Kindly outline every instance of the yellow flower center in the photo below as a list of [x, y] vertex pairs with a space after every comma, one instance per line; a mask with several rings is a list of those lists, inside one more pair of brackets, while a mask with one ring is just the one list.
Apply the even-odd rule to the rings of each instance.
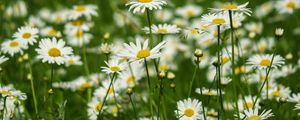
[[7, 95], [11, 94], [11, 92], [10, 91], [2, 90], [1, 92], [0, 90], [0, 94]]
[[138, 0], [138, 2], [143, 3], [149, 3], [153, 1], [154, 0]]
[[235, 68], [235, 73], [238, 74], [245, 73], [246, 72], [246, 68], [244, 67], [239, 67]]
[[121, 70], [119, 66], [112, 66], [111, 65], [110, 70], [114, 72], [119, 72]]
[[127, 80], [127, 84], [131, 85], [134, 84], [135, 81], [135, 77], [133, 75], [129, 75], [131, 76], [128, 76]]
[[184, 115], [188, 117], [192, 117], [194, 114], [194, 110], [190, 108], [187, 108], [186, 110], [185, 108]]
[[14, 42], [10, 42], [9, 46], [11, 47], [15, 47], [19, 46], [19, 42], [13, 41]]
[[261, 81], [269, 80], [270, 78], [270, 76], [267, 77], [266, 75], [261, 75], [260, 78]]
[[221, 64], [223, 65], [229, 62], [230, 60], [228, 56], [223, 56], [221, 60]]
[[73, 59], [69, 59], [71, 60], [68, 60], [68, 64], [72, 64], [71, 65], [75, 64], [75, 61]]
[[187, 10], [186, 15], [187, 13], [187, 16], [191, 17], [195, 15], [194, 11], [192, 10]]
[[52, 29], [48, 31], [48, 35], [51, 36], [56, 36], [57, 32], [55, 29]]
[[169, 70], [169, 66], [165, 64], [166, 65], [160, 65], [159, 67], [160, 71], [168, 71]]
[[296, 8], [296, 3], [292, 1], [288, 2], [286, 5], [287, 7], [292, 9]]
[[96, 108], [95, 108], [98, 113], [102, 108], [103, 104], [102, 106], [102, 103], [99, 102], [96, 106]]
[[60, 16], [56, 16], [55, 19], [56, 22], [61, 22], [62, 21], [62, 17]]
[[167, 33], [168, 31], [168, 30], [164, 28], [160, 28], [156, 31], [159, 33]]
[[76, 20], [72, 22], [72, 25], [77, 26], [81, 26], [82, 25], [82, 21], [78, 20]]
[[271, 94], [274, 96], [279, 96], [281, 92], [279, 91], [273, 91]]
[[260, 63], [261, 66], [270, 66], [271, 65], [271, 61], [268, 59], [262, 59]]
[[260, 116], [256, 115], [251, 115], [248, 120], [260, 120]]
[[208, 112], [207, 115], [213, 117], [217, 117], [219, 115], [215, 112]]
[[249, 109], [253, 108], [253, 102], [249, 101], [244, 103], [244, 108], [248, 108]]
[[48, 55], [52, 57], [57, 57], [61, 56], [61, 51], [59, 49], [55, 48], [51, 48], [50, 50], [49, 48]]
[[79, 6], [76, 6], [75, 10], [78, 12], [82, 12], [86, 10], [86, 6], [82, 5], [77, 5]]
[[211, 96], [215, 95], [215, 92], [211, 91], [209, 91], [208, 90], [207, 95]]
[[25, 39], [27, 39], [31, 37], [32, 36], [31, 33], [25, 33], [21, 36]]
[[192, 35], [195, 35], [199, 33], [198, 30], [199, 29], [193, 28], [191, 31]]
[[108, 94], [110, 94], [114, 93], [114, 91], [112, 87], [108, 89]]
[[225, 4], [227, 5], [223, 5], [223, 9], [231, 10], [236, 9], [239, 7], [235, 4]]
[[145, 58], [149, 56], [150, 56], [150, 51], [146, 49], [143, 49], [138, 52], [136, 57], [140, 59]]
[[113, 109], [112, 107], [110, 111], [113, 113], [117, 113], [118, 112], [118, 108], [117, 107], [113, 107]]
[[88, 82], [83, 83], [80, 87], [80, 90], [84, 90], [91, 87], [92, 85]]
[[212, 20], [212, 23], [215, 24], [220, 25], [225, 23], [225, 19], [221, 18], [216, 18]]
[[78, 38], [82, 38], [82, 37], [84, 33], [83, 31], [77, 31], [75, 34], [76, 37]]

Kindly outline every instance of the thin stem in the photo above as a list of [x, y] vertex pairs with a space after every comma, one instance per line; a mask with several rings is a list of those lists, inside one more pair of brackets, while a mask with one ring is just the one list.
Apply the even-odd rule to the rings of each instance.
[[5, 96], [3, 102], [4, 102], [3, 105], [2, 118], [2, 120], [4, 120], [5, 114], [4, 115], [6, 108], [6, 104], [7, 96]]
[[52, 89], [53, 78], [54, 72], [54, 64], [51, 64], [51, 70], [50, 83], [50, 89]]
[[256, 98], [253, 105], [254, 107], [258, 99], [261, 95], [261, 93], [264, 87], [268, 80], [268, 77], [270, 73], [272, 66], [275, 55], [276, 49], [274, 49], [271, 61], [270, 65], [267, 70], [265, 79], [260, 89], [259, 90], [258, 96]]
[[38, 110], [37, 103], [38, 105], [35, 92], [34, 82], [32, 70], [31, 64], [29, 62], [29, 70], [31, 78], [30, 79], [31, 86], [33, 98], [35, 112], [37, 116], [38, 114]]
[[[202, 108], [204, 120], [207, 120], [206, 115], [205, 109], [204, 106], [204, 99], [202, 102]], [[203, 97], [202, 90], [202, 86], [199, 84], [200, 89], [200, 93], [201, 97]], [[200, 68], [199, 64], [197, 64], [198, 66], [198, 67], [200, 73]], [[198, 80], [200, 83], [201, 79], [200, 78], [202, 77], [198, 77], [199, 80]]]
[[190, 80], [189, 88], [188, 97], [190, 97], [192, 89], [193, 83], [195, 79], [197, 70], [198, 68], [198, 64], [194, 69], [194, 73], [193, 74], [191, 82]]
[[157, 119], [159, 119], [160, 115], [160, 111], [161, 101], [161, 97], [163, 94], [163, 79], [160, 79], [160, 87], [158, 88], [160, 88], [159, 92], [158, 101], [158, 114]]
[[146, 8], [147, 20], [148, 21], [149, 33], [150, 44], [150, 48], [154, 47], [153, 46], [153, 39], [152, 35], [151, 24], [150, 11], [148, 8]]
[[232, 11], [230, 10], [228, 11], [229, 13], [230, 26], [231, 30], [231, 48], [232, 46], [231, 50], [232, 48], [231, 54], [232, 52], [231, 57], [232, 58], [231, 61], [232, 65], [231, 69], [232, 75], [232, 79], [235, 91], [234, 89], [235, 93], [236, 91], [235, 95], [235, 99], [236, 113], [239, 120], [240, 120], [240, 118], [238, 106], [237, 99], [238, 101], [238, 93], [237, 86], [235, 78], [236, 74], [235, 76], [235, 55], [234, 57], [235, 53], [234, 48], [235, 44], [234, 35], [234, 30], [232, 16]]
[[[83, 56], [84, 66], [83, 64], [85, 72], [85, 73], [88, 80], [90, 79], [89, 76], [89, 67], [87, 63], [86, 48], [85, 43], [83, 43], [83, 48], [82, 46], [83, 50], [83, 54], [82, 52]], [[89, 88], [87, 92], [87, 101], [89, 101], [91, 97], [91, 88]]]
[[154, 120], [153, 116], [154, 117], [152, 102], [152, 91], [151, 87], [152, 89], [151, 84], [150, 77], [148, 69], [148, 67], [147, 62], [145, 57], [144, 60], [147, 76], [148, 85], [149, 91], [148, 89], [149, 95], [149, 100], [150, 106], [151, 116], [152, 120]]
[[217, 67], [218, 71], [218, 78], [217, 76], [218, 80], [218, 84], [219, 88], [218, 86], [219, 93], [220, 97], [219, 95], [220, 109], [221, 107], [220, 115], [221, 117], [221, 113], [224, 111], [223, 106], [223, 101], [221, 89], [221, 57], [220, 59], [221, 55], [220, 52], [222, 48], [221, 48], [220, 33], [221, 35], [220, 29], [220, 25], [217, 26], [218, 32], [218, 50], [217, 52], [218, 56], [217, 54], [218, 58], [218, 63]]
[[103, 105], [99, 111], [98, 118], [99, 119], [101, 119], [102, 114], [102, 110], [104, 106], [107, 99], [107, 97], [109, 93], [110, 90], [108, 89], [111, 89], [114, 79], [116, 75], [116, 74], [115, 72], [111, 78], [111, 80], [108, 88], [103, 101]]
[[135, 105], [130, 94], [129, 96], [128, 94], [131, 104], [132, 105], [135, 116], [136, 120], [138, 120], [138, 118]]

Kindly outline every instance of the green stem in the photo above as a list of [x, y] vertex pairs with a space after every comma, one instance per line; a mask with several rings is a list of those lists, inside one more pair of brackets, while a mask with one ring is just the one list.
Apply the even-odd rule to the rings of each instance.
[[152, 32], [151, 27], [151, 23], [150, 12], [148, 8], [146, 8], [147, 20], [148, 21], [149, 33], [150, 44], [150, 48], [152, 48], [154, 44], [153, 41]]
[[31, 78], [30, 79], [31, 86], [33, 98], [35, 112], [38, 117], [38, 110], [37, 103], [38, 105], [35, 92], [34, 82], [32, 70], [31, 64], [29, 62], [29, 70]]
[[108, 89], [106, 93], [103, 101], [103, 105], [99, 111], [98, 118], [96, 119], [101, 119], [102, 114], [102, 110], [104, 106], [107, 99], [108, 93], [109, 95], [109, 90], [112, 86], [114, 79], [116, 75], [116, 73], [114, 73], [112, 77], [111, 78], [111, 79]]
[[144, 60], [147, 76], [148, 85], [149, 91], [148, 89], [149, 94], [149, 98], [150, 108], [151, 116], [152, 120], [154, 120], [154, 115], [152, 103], [152, 89], [151, 84], [150, 77], [148, 69], [148, 67], [147, 62], [145, 57]]
[[138, 115], [137, 114], [135, 105], [132, 99], [131, 95], [129, 95], [129, 97], [131, 104], [132, 105], [135, 116], [135, 119], [138, 120]]
[[[202, 104], [202, 108], [204, 120], [207, 120], [206, 115], [205, 109], [204, 106], [204, 102], [205, 102], [203, 99]], [[203, 87], [199, 84], [200, 89], [200, 93], [201, 97], [203, 97], [202, 88]], [[199, 80], [198, 80], [200, 84], [201, 79], [200, 78], [202, 77], [198, 77]], [[197, 64], [198, 66], [199, 71], [200, 73], [200, 68], [199, 64]]]
[[161, 118], [160, 117], [160, 111], [161, 101], [161, 97], [163, 94], [163, 79], [160, 79], [160, 87], [158, 88], [160, 88], [159, 92], [158, 101], [158, 114], [157, 119]]
[[235, 73], [235, 58], [234, 54], [235, 54], [234, 48], [235, 44], [234, 35], [234, 30], [232, 16], [232, 11], [230, 10], [228, 11], [229, 13], [230, 26], [231, 30], [231, 48], [232, 46], [231, 50], [232, 49], [231, 53], [232, 51], [231, 58], [232, 58], [231, 61], [232, 65], [231, 69], [232, 73], [232, 79], [234, 86], [235, 95], [235, 99], [236, 113], [239, 120], [240, 120], [240, 116], [238, 106], [237, 99], [238, 101], [238, 91], [236, 82], [235, 77], [236, 76]]
[[220, 51], [222, 50], [221, 46], [220, 35], [221, 34], [220, 30], [220, 26], [219, 25], [217, 26], [218, 32], [218, 50], [217, 55], [218, 53], [217, 57], [218, 55], [218, 63], [217, 67], [218, 71], [218, 78], [217, 76], [218, 80], [218, 84], [219, 88], [218, 86], [219, 94], [220, 96], [219, 97], [220, 107], [221, 109], [219, 117], [220, 115], [221, 117], [221, 113], [224, 111], [223, 106], [223, 101], [221, 87], [222, 86], [221, 83], [221, 58], [220, 58], [221, 56]]
[[198, 64], [194, 69], [193, 76], [192, 75], [192, 80], [190, 81], [189, 88], [188, 97], [190, 97], [192, 89], [193, 83], [195, 79], [196, 73], [198, 68]]

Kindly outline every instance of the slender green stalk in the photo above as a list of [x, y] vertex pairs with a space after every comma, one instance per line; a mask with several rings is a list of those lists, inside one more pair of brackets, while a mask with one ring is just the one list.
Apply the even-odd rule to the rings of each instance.
[[[89, 67], [87, 62], [86, 47], [84, 42], [83, 44], [83, 48], [82, 46], [83, 50], [83, 54], [82, 52], [83, 56], [83, 58], [84, 66], [83, 64], [85, 72], [87, 79], [91, 79], [89, 77], [90, 72], [89, 71]], [[91, 93], [92, 95], [91, 91], [92, 92], [90, 87], [87, 91], [87, 101], [89, 101], [91, 97]]]
[[4, 119], [5, 113], [4, 115], [5, 111], [6, 109], [7, 111], [6, 104], [7, 96], [5, 96], [3, 102], [4, 102], [3, 105], [2, 118], [2, 120], [4, 120]]
[[35, 112], [37, 116], [38, 114], [38, 110], [37, 103], [38, 105], [35, 92], [34, 81], [32, 70], [31, 64], [29, 62], [29, 70], [31, 78], [30, 79], [31, 86], [33, 98]]
[[254, 107], [255, 105], [257, 102], [257, 101], [261, 95], [261, 93], [264, 87], [268, 80], [268, 77], [272, 68], [273, 63], [275, 55], [276, 49], [274, 49], [271, 61], [270, 65], [267, 70], [266, 72], [266, 76], [264, 81], [260, 89], [259, 90], [258, 96], [256, 98], [253, 105]]
[[235, 101], [236, 113], [239, 120], [240, 120], [240, 116], [238, 106], [238, 101], [237, 103], [238, 97], [238, 91], [235, 76], [236, 78], [235, 71], [235, 52], [234, 48], [235, 44], [234, 35], [234, 30], [232, 16], [232, 11], [230, 10], [228, 11], [229, 13], [230, 26], [231, 30], [231, 48], [232, 46], [231, 50], [232, 48], [231, 54], [232, 52], [231, 57], [232, 58], [231, 61], [232, 65], [231, 69], [232, 73], [232, 80], [234, 85], [235, 93], [234, 92], [235, 96]]
[[190, 97], [192, 89], [193, 83], [195, 79], [197, 70], [198, 69], [198, 65], [194, 68], [193, 77], [192, 75], [192, 80], [190, 81], [189, 88], [188, 97]]
[[159, 88], [158, 102], [158, 114], [157, 119], [161, 118], [160, 117], [160, 111], [161, 101], [161, 97], [163, 94], [163, 79], [160, 79], [160, 85], [159, 86], [160, 90]]
[[[204, 101], [205, 103], [204, 99], [202, 102], [202, 108], [204, 120], [207, 120], [206, 115], [204, 104], [205, 104]], [[199, 84], [200, 89], [200, 93], [201, 97], [203, 97], [202, 88], [203, 87]], [[200, 68], [199, 64], [197, 64], [198, 66], [199, 71], [200, 73]], [[198, 77], [199, 81], [198, 79], [199, 83], [201, 80], [200, 78], [202, 77]]]
[[221, 34], [220, 30], [220, 26], [218, 24], [217, 28], [218, 32], [218, 49], [217, 53], [218, 63], [217, 67], [218, 71], [218, 78], [217, 76], [218, 80], [218, 84], [219, 88], [218, 86], [219, 90], [218, 88], [219, 92], [219, 97], [220, 107], [221, 109], [219, 117], [220, 115], [221, 117], [221, 113], [224, 111], [223, 106], [223, 102], [222, 93], [221, 89], [222, 91], [221, 84], [221, 58], [220, 58], [221, 56], [220, 51], [222, 50], [221, 45], [220, 34]]
[[148, 89], [149, 94], [149, 98], [150, 108], [151, 116], [152, 120], [154, 120], [154, 115], [152, 103], [152, 90], [150, 78], [148, 67], [147, 62], [145, 57], [144, 59], [145, 67], [147, 75], [148, 86], [149, 90]]
[[101, 119], [103, 106], [104, 106], [107, 99], [107, 97], [109, 93], [109, 89], [111, 89], [114, 79], [115, 78], [117, 74], [115, 72], [111, 78], [111, 80], [107, 91], [103, 100], [103, 105], [99, 111], [98, 118], [96, 119]]
[[135, 116], [135, 119], [138, 120], [138, 115], [137, 114], [135, 105], [130, 94], [129, 96], [128, 94], [131, 104], [132, 105]]
[[147, 7], [146, 9], [147, 19], [148, 23], [149, 33], [150, 44], [150, 48], [152, 48], [154, 44], [153, 41], [152, 32], [151, 28], [151, 24], [150, 11]]
[[53, 78], [54, 72], [54, 64], [51, 64], [51, 70], [50, 83], [50, 89], [52, 89]]

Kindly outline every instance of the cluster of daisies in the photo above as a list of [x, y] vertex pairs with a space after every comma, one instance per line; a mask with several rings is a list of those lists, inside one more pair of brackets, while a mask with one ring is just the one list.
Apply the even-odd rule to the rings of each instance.
[[[265, 35], [264, 24], [262, 20], [272, 16], [268, 22], [272, 23], [285, 20], [284, 16], [293, 15], [300, 6], [299, 0], [268, 1], [258, 6], [254, 10], [247, 7], [252, 1], [243, 4], [215, 2], [215, 7], [206, 10], [201, 6], [190, 3], [174, 9], [171, 1], [157, 0], [135, 0], [124, 3], [110, 3], [114, 10], [113, 17], [118, 32], [125, 27], [125, 34], [134, 34], [135, 36], [112, 35], [108, 32], [104, 34], [100, 45], [90, 45], [94, 37], [90, 31], [94, 26], [93, 17], [98, 16], [98, 9], [95, 5], [87, 4], [76, 5], [71, 8], [67, 8], [56, 10], [42, 9], [35, 15], [31, 15], [22, 27], [19, 27], [15, 33], [1, 44], [0, 67], [5, 68], [5, 62], [18, 56], [19, 62], [26, 61], [31, 65], [41, 61], [53, 65], [63, 65], [67, 67], [73, 65], [83, 66], [84, 75], [72, 76], [73, 80], [64, 80], [51, 83], [51, 89], [62, 91], [83, 92], [87, 94], [86, 108], [88, 118], [92, 120], [101, 119], [107, 116], [117, 119], [123, 114], [132, 113], [129, 117], [143, 120], [156, 119], [167, 119], [194, 120], [200, 119], [209, 120], [226, 119], [225, 117], [233, 119], [262, 120], [276, 117], [275, 111], [262, 105], [268, 102], [277, 102], [281, 105], [287, 102], [295, 105], [295, 111], [300, 110], [300, 93], [296, 93], [282, 80], [295, 74], [300, 65], [300, 59], [297, 65], [290, 62], [294, 57], [292, 53], [279, 54], [277, 42], [283, 41], [284, 29], [279, 28], [270, 34]], [[13, 85], [5, 85], [1, 83], [0, 90], [1, 97], [0, 102], [0, 109], [3, 119], [22, 118], [24, 106], [20, 103], [27, 99], [26, 94], [14, 89]], [[6, 9], [5, 13], [6, 17], [23, 17], [28, 15], [25, 2], [19, 1]], [[96, 61], [103, 66], [90, 73], [89, 67], [94, 67], [88, 62], [86, 55], [88, 53], [102, 54], [105, 61]], [[194, 73], [184, 76], [185, 80], [177, 80], [176, 72], [184, 71], [189, 68], [184, 65], [182, 70], [182, 62], [188, 62], [195, 66]], [[184, 84], [189, 84], [189, 87], [177, 87], [175, 83]], [[183, 92], [184, 94], [171, 100], [167, 97], [180, 95], [179, 92]], [[127, 7], [128, 11], [118, 8], [119, 4]], [[300, 34], [296, 27], [292, 34]], [[200, 81], [193, 85], [194, 80], [199, 77]], [[250, 16], [256, 19], [249, 22]], [[170, 108], [166, 105], [175, 106]], [[173, 91], [171, 95], [169, 91]]]

